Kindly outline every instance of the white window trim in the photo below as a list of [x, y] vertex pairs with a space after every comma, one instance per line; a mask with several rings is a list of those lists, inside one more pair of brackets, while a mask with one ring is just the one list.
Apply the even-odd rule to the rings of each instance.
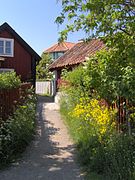
[[[4, 54], [0, 54], [0, 56], [7, 57], [14, 57], [14, 39], [5, 38], [1, 38], [0, 36], [0, 40], [4, 41]], [[5, 51], [5, 43], [6, 41], [10, 41], [11, 43], [11, 54], [6, 54]]]

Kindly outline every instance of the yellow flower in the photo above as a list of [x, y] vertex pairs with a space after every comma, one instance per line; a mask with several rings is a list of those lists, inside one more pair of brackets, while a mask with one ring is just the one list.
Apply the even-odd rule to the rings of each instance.
[[72, 115], [74, 116], [83, 119], [81, 120], [87, 122], [87, 124], [95, 130], [101, 135], [105, 134], [108, 129], [109, 126], [109, 130], [110, 129], [114, 128], [116, 124], [115, 123], [114, 118], [115, 112], [114, 112], [110, 109], [107, 108], [107, 107], [99, 105], [99, 101], [95, 99], [91, 99], [85, 98], [81, 97], [83, 98], [80, 98], [80, 103], [76, 105], [76, 106], [73, 110]]

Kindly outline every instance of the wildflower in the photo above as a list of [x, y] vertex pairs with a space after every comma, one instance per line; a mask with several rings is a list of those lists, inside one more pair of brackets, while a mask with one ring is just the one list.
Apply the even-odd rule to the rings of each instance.
[[[95, 99], [91, 99], [81, 97], [80, 99], [80, 103], [76, 105], [76, 106], [73, 110], [72, 115], [79, 118], [88, 125], [89, 125], [91, 131], [93, 128], [94, 130], [95, 131], [102, 136], [102, 135], [106, 133], [108, 129], [113, 129], [115, 127], [115, 123], [116, 122], [112, 121], [112, 116], [114, 119], [114, 116], [115, 112], [114, 112], [110, 109], [109, 109], [103, 105], [100, 105], [99, 101]], [[82, 124], [84, 124], [83, 122]]]

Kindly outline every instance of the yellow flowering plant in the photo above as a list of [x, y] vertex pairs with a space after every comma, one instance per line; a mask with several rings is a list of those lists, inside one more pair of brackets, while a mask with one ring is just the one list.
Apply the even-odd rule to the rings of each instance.
[[76, 105], [72, 112], [72, 116], [80, 118], [83, 122], [82, 124], [85, 125], [85, 131], [86, 129], [86, 125], [88, 130], [89, 128], [89, 132], [86, 133], [90, 134], [95, 134], [99, 136], [100, 137], [102, 136], [109, 131], [114, 130], [116, 125], [115, 120], [115, 111], [114, 111], [110, 108], [106, 107], [105, 105], [101, 105], [99, 100], [95, 99], [84, 98], [80, 98], [80, 103]]

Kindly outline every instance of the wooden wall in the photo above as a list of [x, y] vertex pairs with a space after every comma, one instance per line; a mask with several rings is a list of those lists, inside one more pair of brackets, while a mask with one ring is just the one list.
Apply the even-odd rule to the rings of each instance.
[[31, 56], [24, 47], [20, 45], [20, 44], [9, 32], [5, 31], [4, 31], [0, 33], [0, 37], [3, 38], [10, 38], [14, 39], [14, 57], [5, 57], [5, 61], [2, 64], [2, 68], [11, 68], [15, 69], [15, 70], [17, 74], [17, 75], [21, 75], [21, 80], [23, 81], [27, 81], [25, 80], [31, 79], [32, 75], [32, 58]]

